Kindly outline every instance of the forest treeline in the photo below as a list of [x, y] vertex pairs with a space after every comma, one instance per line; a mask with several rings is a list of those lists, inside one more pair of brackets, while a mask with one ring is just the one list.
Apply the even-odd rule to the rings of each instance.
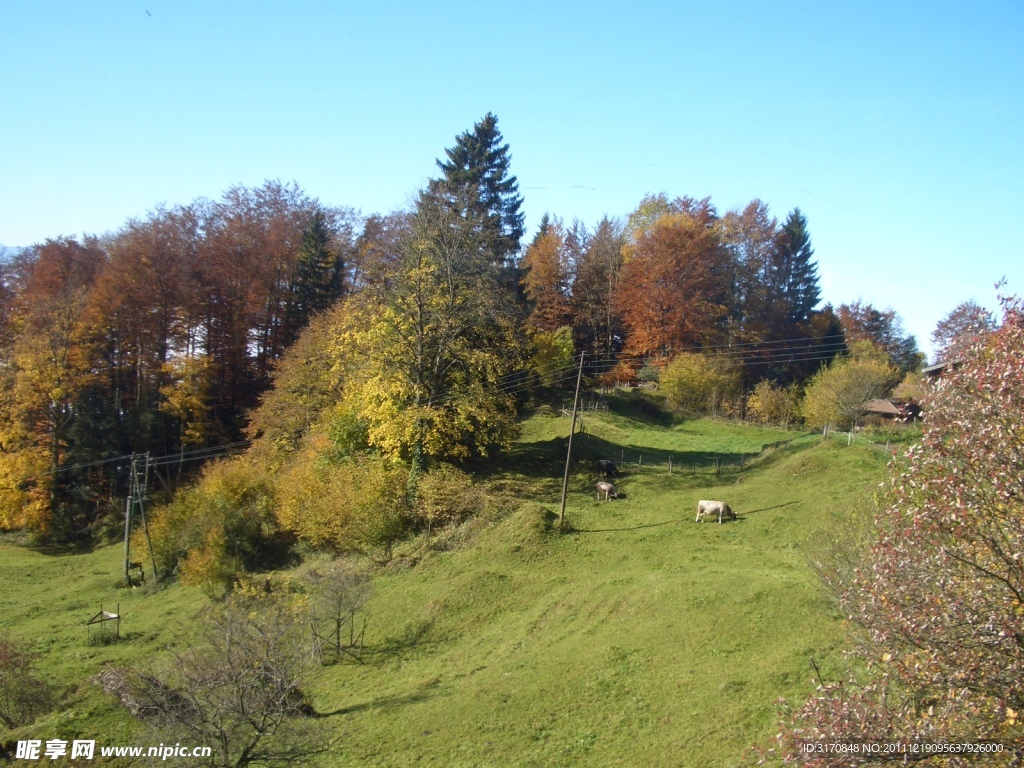
[[[107, 236], [58, 237], [24, 250], [0, 266], [0, 529], [32, 531], [58, 542], [87, 538], [122, 515], [131, 453], [162, 457], [155, 483], [168, 497], [205, 460], [257, 442], [276, 471], [294, 454], [316, 444], [317, 456], [364, 463], [349, 470], [377, 490], [348, 497], [355, 507], [375, 498], [374, 525], [387, 526], [383, 508], [407, 506], [432, 467], [459, 486], [457, 464], [511, 445], [518, 410], [541, 385], [558, 386], [571, 378], [582, 351], [588, 376], [605, 383], [656, 379], [679, 354], [698, 354], [728, 368], [739, 393], [801, 387], [854, 341], [868, 341], [890, 367], [906, 373], [920, 367], [923, 357], [895, 314], [860, 302], [835, 308], [823, 305], [807, 218], [796, 208], [779, 221], [759, 199], [739, 210], [721, 213], [710, 199], [648, 195], [623, 219], [606, 217], [592, 225], [545, 215], [536, 235], [524, 243], [522, 199], [495, 116], [490, 114], [459, 137], [438, 163], [439, 172], [408, 210], [366, 216], [315, 200], [293, 184], [269, 181], [257, 188], [232, 187], [219, 199], [154, 210]], [[274, 500], [276, 516], [317, 502], [313, 491], [308, 497]], [[313, 483], [317, 493], [342, 494], [323, 475]]]

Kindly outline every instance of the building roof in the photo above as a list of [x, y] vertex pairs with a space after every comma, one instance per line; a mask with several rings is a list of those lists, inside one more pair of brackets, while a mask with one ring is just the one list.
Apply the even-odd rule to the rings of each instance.
[[901, 409], [894, 405], [891, 401], [882, 399], [874, 399], [864, 403], [864, 412], [896, 416], [901, 414]]

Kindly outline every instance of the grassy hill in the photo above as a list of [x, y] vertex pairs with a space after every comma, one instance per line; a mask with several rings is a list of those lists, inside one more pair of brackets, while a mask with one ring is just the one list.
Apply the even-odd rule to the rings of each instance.
[[[317, 709], [328, 714], [340, 742], [326, 766], [733, 766], [752, 743], [764, 743], [774, 732], [777, 697], [799, 699], [812, 690], [811, 656], [826, 676], [837, 671], [844, 630], [819, 590], [806, 559], [814, 534], [827, 526], [832, 513], [854, 506], [882, 475], [882, 453], [798, 436], [790, 445], [755, 459], [763, 447], [795, 434], [710, 421], [671, 422], [650, 400], [621, 398], [608, 413], [586, 416], [567, 507], [571, 534], [544, 534], [535, 527], [540, 503], [557, 512], [568, 420], [539, 414], [525, 421], [522, 440], [507, 458], [479, 470], [494, 493], [525, 502], [518, 512], [478, 523], [469, 544], [444, 551], [419, 552], [378, 573], [367, 617], [365, 663], [323, 667], [312, 694]], [[121, 550], [115, 546], [83, 555], [56, 556], [0, 546], [0, 612], [4, 629], [42, 652], [41, 672], [66, 684], [63, 711], [24, 730], [36, 738], [80, 735], [128, 744], [132, 724], [87, 681], [106, 661], [145, 663], [182, 632], [206, 600], [199, 591], [175, 585], [156, 592], [116, 589]], [[114, 646], [87, 644], [85, 623], [102, 601], [108, 610], [120, 601], [128, 641]], [[621, 499], [599, 503], [589, 467], [599, 455], [622, 461]], [[739, 520], [723, 525], [693, 523], [697, 499], [725, 499], [739, 512]], [[722, 475], [711, 471], [716, 456], [726, 464]]]

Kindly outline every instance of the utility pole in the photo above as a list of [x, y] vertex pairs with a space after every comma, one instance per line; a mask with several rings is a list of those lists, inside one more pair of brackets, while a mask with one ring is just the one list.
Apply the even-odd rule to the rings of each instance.
[[133, 453], [131, 457], [131, 466], [130, 489], [126, 502], [124, 575], [127, 586], [132, 586], [130, 547], [130, 542], [133, 526], [133, 515], [137, 506], [144, 530], [152, 565], [154, 581], [158, 581], [158, 576], [152, 544], [144, 507], [144, 501], [147, 490], [151, 456], [149, 451], [141, 456]]
[[581, 357], [573, 405], [572, 420], [568, 444], [567, 455], [563, 480], [559, 517], [559, 529], [562, 530], [564, 523], [564, 515], [566, 503], [568, 478], [570, 466], [573, 437], [576, 421], [584, 358], [585, 353], [581, 351]]

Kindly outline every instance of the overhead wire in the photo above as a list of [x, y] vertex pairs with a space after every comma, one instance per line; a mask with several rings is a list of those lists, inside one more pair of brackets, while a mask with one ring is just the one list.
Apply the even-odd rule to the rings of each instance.
[[[837, 333], [796, 339], [700, 346], [679, 346], [659, 351], [659, 355], [687, 352], [705, 352], [709, 350], [726, 350], [717, 352], [716, 356], [725, 358], [735, 365], [763, 365], [787, 363], [824, 362], [842, 354], [849, 338]], [[517, 371], [501, 376], [488, 388], [493, 394], [515, 395], [568, 381], [576, 376], [578, 364], [553, 361], [534, 369]], [[150, 467], [157, 467], [220, 458], [241, 453], [251, 445], [252, 441], [244, 440], [158, 456], [150, 458]], [[652, 355], [624, 355], [620, 353], [601, 353], [590, 357], [584, 356], [584, 367], [591, 375], [609, 372], [623, 362], [646, 363], [652, 359]], [[113, 463], [130, 461], [135, 453], [63, 466], [55, 471], [62, 473]], [[431, 405], [442, 405], [456, 398], [459, 394], [451, 392], [429, 401]], [[36, 475], [23, 478], [18, 482], [27, 482], [40, 477]]]

